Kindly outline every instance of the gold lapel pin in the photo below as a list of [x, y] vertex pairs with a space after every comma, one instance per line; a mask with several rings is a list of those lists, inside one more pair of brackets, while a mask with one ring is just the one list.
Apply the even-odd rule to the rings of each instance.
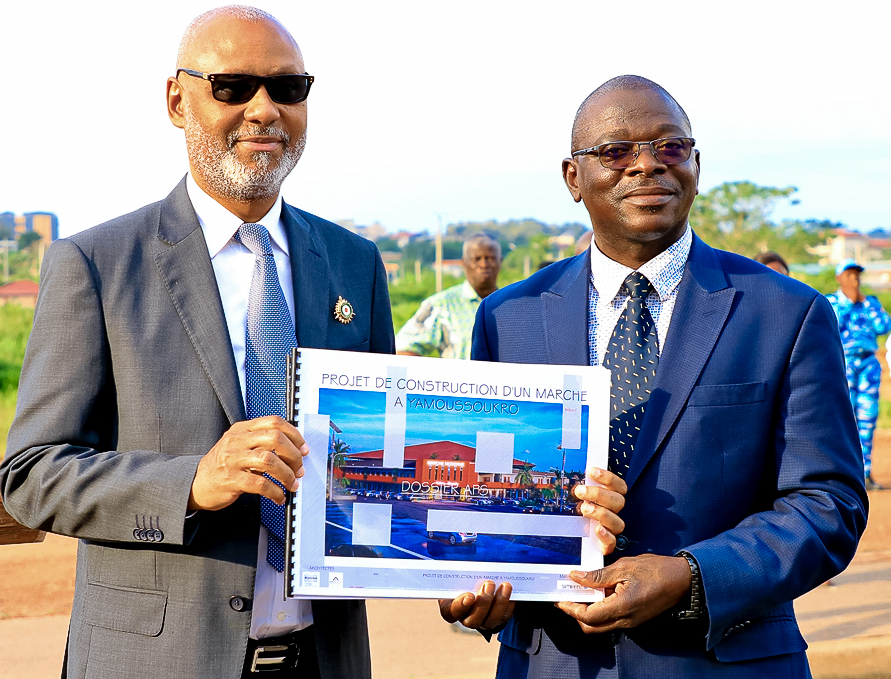
[[343, 324], [349, 324], [355, 316], [355, 312], [352, 304], [341, 296], [338, 296], [338, 299], [334, 307], [334, 315], [337, 320]]

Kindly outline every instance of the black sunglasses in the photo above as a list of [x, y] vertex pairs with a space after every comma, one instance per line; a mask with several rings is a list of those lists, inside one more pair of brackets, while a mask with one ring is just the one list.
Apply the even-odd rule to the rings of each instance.
[[572, 152], [572, 157], [577, 157], [583, 155], [594, 155], [598, 157], [602, 166], [608, 169], [619, 170], [624, 169], [632, 165], [640, 154], [641, 147], [648, 145], [656, 160], [665, 165], [678, 164], [685, 162], [690, 158], [696, 139], [678, 137], [659, 139], [647, 142], [638, 142], [624, 141], [610, 142]]
[[176, 78], [182, 72], [194, 77], [210, 81], [213, 98], [217, 101], [234, 104], [246, 103], [252, 99], [260, 87], [264, 86], [271, 100], [279, 104], [296, 104], [307, 99], [314, 77], [307, 74], [287, 74], [267, 76], [261, 76], [242, 74], [210, 74], [190, 69], [181, 68], [176, 71]]

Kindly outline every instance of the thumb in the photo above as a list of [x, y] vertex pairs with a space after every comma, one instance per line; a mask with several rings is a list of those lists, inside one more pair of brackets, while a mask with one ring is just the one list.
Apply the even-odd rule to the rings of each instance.
[[577, 583], [589, 588], [604, 589], [614, 586], [618, 581], [614, 578], [611, 567], [590, 571], [579, 571], [575, 570], [570, 572], [570, 578]]

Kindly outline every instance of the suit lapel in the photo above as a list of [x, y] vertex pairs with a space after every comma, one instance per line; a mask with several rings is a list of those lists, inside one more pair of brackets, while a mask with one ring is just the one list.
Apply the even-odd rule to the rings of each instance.
[[684, 275], [680, 285], [676, 304], [657, 371], [655, 387], [648, 403], [644, 420], [628, 473], [625, 479], [630, 487], [662, 444], [679, 416], [708, 359], [711, 354], [728, 318], [736, 292], [727, 281], [716, 252], [695, 236]]
[[158, 271], [203, 368], [230, 422], [244, 420], [246, 416], [229, 335], [212, 265], [202, 230], [188, 197], [184, 179], [162, 203], [158, 230], [159, 248], [154, 257]]
[[561, 276], [550, 288], [541, 294], [542, 312], [542, 325], [544, 329], [546, 362], [554, 364], [581, 365], [589, 365], [588, 338], [588, 285], [590, 261], [588, 252], [575, 257]]
[[284, 222], [288, 236], [289, 255], [291, 260], [294, 289], [297, 346], [317, 348], [326, 348], [328, 320], [333, 314], [333, 307], [329, 309], [329, 277], [327, 249], [324, 243], [314, 235], [313, 230], [308, 221], [292, 206], [283, 203]]

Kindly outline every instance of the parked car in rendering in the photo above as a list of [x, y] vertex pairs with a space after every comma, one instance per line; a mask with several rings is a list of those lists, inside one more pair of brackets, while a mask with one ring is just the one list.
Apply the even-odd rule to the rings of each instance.
[[461, 545], [475, 543], [477, 539], [477, 533], [459, 532], [451, 532], [429, 531], [427, 533], [428, 538], [445, 539], [450, 545]]

